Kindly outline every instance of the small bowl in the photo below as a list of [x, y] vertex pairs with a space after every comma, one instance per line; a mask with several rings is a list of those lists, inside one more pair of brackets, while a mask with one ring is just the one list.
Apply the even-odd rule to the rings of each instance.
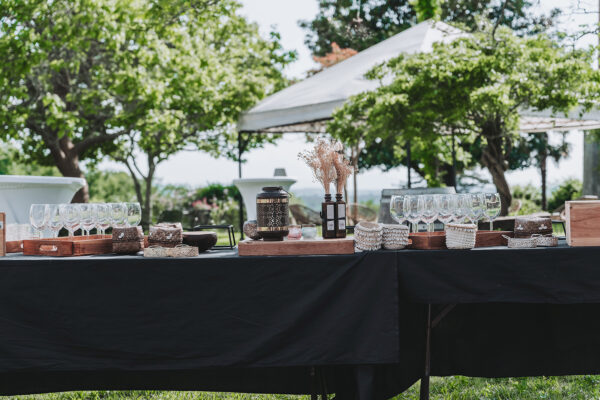
[[183, 243], [192, 246], [198, 247], [199, 252], [205, 251], [213, 247], [217, 242], [217, 233], [210, 231], [197, 231], [193, 232], [183, 232]]

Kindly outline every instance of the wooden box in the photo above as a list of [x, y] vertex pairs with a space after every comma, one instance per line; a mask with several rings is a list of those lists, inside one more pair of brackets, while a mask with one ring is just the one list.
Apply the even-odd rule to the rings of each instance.
[[241, 256], [268, 256], [291, 255], [323, 255], [350, 254], [354, 254], [354, 240], [351, 238], [343, 239], [288, 240], [282, 241], [244, 240], [238, 243], [238, 254]]
[[566, 224], [566, 231], [567, 243], [571, 246], [600, 246], [600, 200], [594, 201], [567, 201], [565, 204]]
[[78, 256], [91, 255], [108, 254], [112, 253], [112, 235], [92, 235], [88, 236], [63, 237], [51, 239], [36, 239], [23, 241], [23, 255], [58, 256], [64, 257], [69, 256]]
[[503, 236], [513, 237], [514, 233], [510, 231], [500, 231], [478, 230], [476, 234], [476, 241], [475, 248], [484, 247], [507, 246], [507, 240]]

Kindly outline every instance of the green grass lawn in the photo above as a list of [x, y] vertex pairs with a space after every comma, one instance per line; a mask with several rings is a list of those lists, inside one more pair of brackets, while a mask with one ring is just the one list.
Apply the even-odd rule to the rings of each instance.
[[[600, 398], [600, 375], [598, 376], [582, 376], [523, 378], [489, 379], [460, 377], [432, 378], [431, 389], [431, 400], [532, 400], [591, 400]], [[96, 391], [92, 392], [73, 392], [26, 396], [0, 397], [1, 400], [21, 399], [26, 400], [147, 400], [223, 400], [227, 399], [236, 400], [308, 400], [309, 396], [264, 395], [196, 392], [147, 391]], [[418, 391], [418, 382], [405, 393], [396, 397], [395, 400], [417, 400], [419, 396]]]

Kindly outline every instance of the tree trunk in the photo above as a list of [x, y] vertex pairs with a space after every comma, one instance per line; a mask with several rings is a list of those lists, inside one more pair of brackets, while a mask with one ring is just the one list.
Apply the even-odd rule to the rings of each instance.
[[[79, 155], [74, 152], [73, 148], [73, 144], [69, 137], [65, 135], [58, 142], [58, 146], [51, 146], [51, 153], [57, 167], [63, 176], [68, 177], [85, 178], [79, 163]], [[73, 197], [72, 202], [77, 203], [82, 203], [89, 202], [89, 188], [86, 182], [83, 188], [78, 191]]]
[[547, 198], [546, 194], [547, 190], [547, 164], [548, 152], [547, 150], [548, 136], [546, 132], [543, 133], [539, 134], [544, 136], [542, 136], [544, 146], [540, 150], [538, 157], [539, 166], [540, 168], [542, 192], [541, 193], [541, 204], [542, 210], [547, 211]]
[[492, 156], [492, 152], [487, 148], [483, 150], [482, 163], [488, 170], [492, 176], [493, 182], [500, 195], [501, 201], [501, 216], [505, 216], [508, 215], [508, 211], [512, 200], [512, 196], [505, 175], [505, 167], [503, 159], [499, 160]]
[[144, 230], [148, 230], [150, 225], [152, 222], [152, 203], [151, 199], [153, 178], [155, 171], [156, 167], [152, 161], [150, 161], [151, 157], [149, 155], [149, 163], [148, 161], [149, 168], [148, 173], [146, 177], [144, 177], [145, 182], [145, 186], [144, 201], [142, 209], [142, 225]]

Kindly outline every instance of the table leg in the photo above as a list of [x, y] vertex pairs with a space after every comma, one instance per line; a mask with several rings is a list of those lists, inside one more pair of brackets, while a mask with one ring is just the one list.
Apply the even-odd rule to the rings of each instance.
[[431, 304], [428, 304], [427, 309], [426, 335], [425, 352], [425, 357], [424, 374], [421, 379], [420, 390], [420, 400], [429, 400], [430, 368], [430, 353], [431, 331]]

